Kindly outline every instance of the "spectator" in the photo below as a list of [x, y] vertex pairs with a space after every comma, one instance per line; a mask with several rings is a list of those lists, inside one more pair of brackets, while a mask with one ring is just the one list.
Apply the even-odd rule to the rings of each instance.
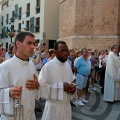
[[55, 50], [53, 49], [49, 49], [49, 54], [50, 58], [49, 56], [48, 61], [52, 60], [55, 56]]
[[76, 77], [77, 91], [78, 100], [77, 98], [76, 103], [77, 104], [83, 106], [85, 105], [83, 104], [88, 102], [88, 101], [84, 99], [83, 94], [83, 89], [85, 89], [87, 82], [88, 76], [90, 73], [90, 66], [88, 58], [88, 52], [86, 48], [83, 48], [81, 51], [81, 57], [79, 57], [75, 64], [74, 73], [75, 71]]
[[16, 46], [15, 45], [11, 45], [9, 49], [9, 52], [10, 56], [6, 58], [8, 59], [12, 57], [13, 57], [16, 52]]
[[5, 49], [3, 48], [1, 42], [0, 45], [0, 57], [6, 58], [5, 57]]
[[71, 110], [70, 101], [71, 95], [75, 93], [76, 87], [70, 83], [74, 82], [73, 81], [73, 76], [72, 71], [67, 61], [66, 63], [68, 56], [68, 47], [66, 43], [62, 41], [58, 41], [57, 43], [56, 41], [55, 47], [56, 57], [55, 57], [43, 66], [43, 67], [39, 75], [39, 81], [41, 85], [42, 94], [47, 100], [45, 105], [44, 112], [42, 116], [42, 120], [71, 120]]
[[69, 52], [68, 61], [71, 67], [73, 74], [74, 72], [74, 66], [75, 54], [75, 50], [74, 49], [70, 49]]
[[101, 64], [102, 65], [101, 74], [100, 80], [101, 82], [100, 81], [101, 89], [101, 93], [104, 94], [104, 84], [105, 74], [106, 66], [106, 62], [102, 61]]

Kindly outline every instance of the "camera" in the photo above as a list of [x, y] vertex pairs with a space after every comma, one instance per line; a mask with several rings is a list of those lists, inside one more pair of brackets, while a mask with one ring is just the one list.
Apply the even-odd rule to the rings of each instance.
[[46, 46], [46, 44], [42, 41], [40, 41], [38, 45], [39, 48], [40, 46], [40, 48], [44, 46]]

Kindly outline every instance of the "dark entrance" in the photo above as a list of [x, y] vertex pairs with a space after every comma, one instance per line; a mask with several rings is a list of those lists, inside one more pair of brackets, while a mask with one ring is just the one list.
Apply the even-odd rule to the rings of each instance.
[[56, 42], [56, 40], [49, 40], [49, 49], [50, 49], [54, 48], [54, 46]]

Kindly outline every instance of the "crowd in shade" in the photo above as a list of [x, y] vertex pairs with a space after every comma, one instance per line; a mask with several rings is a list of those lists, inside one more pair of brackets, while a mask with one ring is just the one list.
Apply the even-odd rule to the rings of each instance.
[[[12, 85], [15, 87], [15, 85], [20, 86], [16, 88], [10, 88], [10, 98], [16, 98], [16, 96], [11, 94], [18, 89], [20, 97], [22, 93], [21, 103], [25, 108], [24, 112], [26, 113], [24, 117], [28, 117], [32, 120], [35, 120], [34, 114], [32, 112], [34, 111], [43, 112], [42, 120], [71, 120], [71, 105], [75, 107], [80, 106], [85, 106], [90, 101], [86, 99], [86, 94], [92, 94], [91, 90], [96, 92], [95, 83], [98, 84], [101, 89], [101, 94], [103, 94], [103, 100], [109, 102], [120, 101], [120, 67], [119, 46], [115, 45], [111, 46], [111, 50], [102, 50], [98, 51], [97, 49], [93, 50], [89, 48], [69, 49], [67, 45], [64, 41], [57, 41], [54, 48], [48, 49], [45, 43], [35, 39], [34, 34], [27, 32], [20, 32], [15, 39], [15, 43], [10, 44], [8, 50], [6, 50], [0, 42], [0, 69], [3, 73], [0, 73], [0, 81], [2, 84], [2, 78], [9, 80], [9, 78], [6, 78], [13, 75], [3, 75], [4, 71], [7, 67], [6, 66], [7, 62], [8, 64], [16, 66], [15, 69], [21, 65], [21, 70], [23, 71], [18, 70], [19, 74], [16, 70], [16, 82], [14, 81]], [[42, 99], [46, 100], [44, 112], [38, 106], [38, 101], [42, 100]], [[12, 120], [14, 119], [5, 117], [7, 116], [3, 114], [0, 119], [5, 120]], [[23, 78], [25, 75], [26, 81], [22, 83], [18, 80], [22, 80], [19, 77]], [[28, 96], [29, 100], [27, 105], [27, 102], [24, 96]], [[74, 104], [71, 99], [72, 95], [75, 100]], [[1, 83], [0, 88], [4, 89], [5, 85], [3, 87]], [[33, 93], [29, 93], [30, 89], [34, 91]], [[4, 93], [0, 90], [0, 96]], [[32, 111], [30, 115], [29, 116], [29, 109]], [[33, 101], [33, 95], [36, 100]], [[2, 102], [0, 100], [0, 108]], [[21, 34], [25, 37], [20, 37]], [[6, 72], [10, 73], [7, 69]], [[0, 109], [0, 113], [3, 111]], [[10, 87], [9, 85], [5, 87]], [[36, 99], [36, 94], [38, 94]], [[31, 102], [36, 104], [31, 104]], [[29, 62], [29, 64], [25, 62]], [[34, 70], [31, 68], [35, 68]], [[35, 91], [37, 88], [37, 92]], [[31, 118], [32, 113], [33, 116]], [[7, 97], [4, 98], [7, 99]], [[27, 74], [26, 72], [27, 69]], [[30, 75], [33, 74], [35, 75]]]

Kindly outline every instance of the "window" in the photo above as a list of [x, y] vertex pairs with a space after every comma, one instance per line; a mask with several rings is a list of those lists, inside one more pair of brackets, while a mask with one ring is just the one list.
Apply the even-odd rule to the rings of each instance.
[[18, 8], [18, 4], [15, 4], [14, 8], [15, 6], [14, 13], [14, 19], [18, 19], [18, 15], [19, 9]]
[[27, 10], [30, 10], [30, 3], [28, 3], [27, 6]]
[[6, 24], [8, 24], [9, 16], [9, 14], [6, 14]]
[[21, 30], [21, 23], [18, 23], [18, 28], [17, 32], [20, 32]]
[[3, 38], [3, 28], [2, 31], [1, 38]]
[[30, 20], [26, 21], [26, 26], [25, 30], [28, 31], [29, 31], [29, 21]]
[[5, 33], [8, 33], [10, 31], [7, 26], [6, 30], [7, 28], [7, 32]]
[[4, 17], [2, 15], [2, 19], [1, 26], [3, 26]]
[[12, 11], [12, 17], [14, 17], [14, 11]]
[[39, 31], [40, 27], [40, 17], [39, 17], [35, 19], [37, 20], [36, 21], [35, 32], [39, 32], [40, 30]]
[[19, 11], [19, 16], [18, 14], [19, 20], [21, 20], [22, 8], [20, 6]]
[[36, 13], [40, 13], [40, 0], [36, 0]]
[[26, 17], [28, 17], [30, 16], [30, 3], [27, 4]]
[[4, 7], [4, 4], [2, 4], [2, 11]]
[[12, 11], [12, 17], [10, 18], [10, 22], [12, 22], [13, 24], [14, 20], [14, 11]]
[[40, 0], [36, 0], [36, 6], [40, 6]]
[[11, 25], [11, 31], [14, 32], [14, 25]]

